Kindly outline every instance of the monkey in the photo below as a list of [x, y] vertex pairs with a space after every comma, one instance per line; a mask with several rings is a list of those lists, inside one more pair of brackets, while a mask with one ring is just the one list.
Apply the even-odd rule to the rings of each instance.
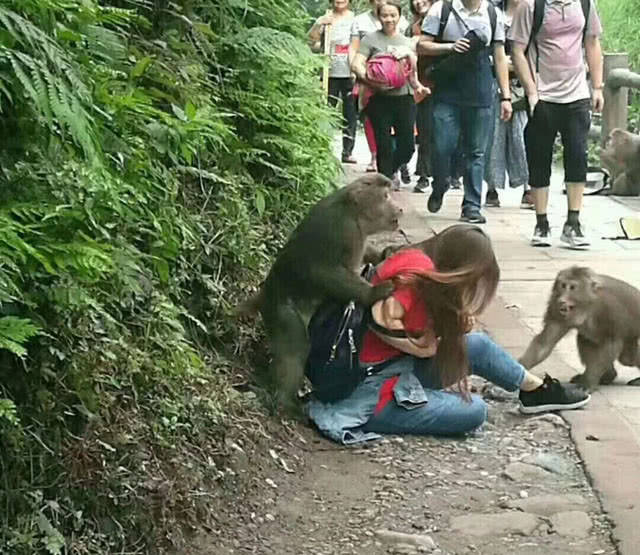
[[345, 303], [353, 300], [367, 307], [391, 294], [394, 286], [388, 280], [373, 287], [357, 273], [363, 257], [367, 237], [375, 233], [397, 230], [402, 209], [391, 200], [391, 181], [382, 174], [373, 173], [361, 177], [326, 197], [313, 206], [294, 231], [277, 256], [258, 294], [241, 306], [239, 313], [246, 313], [256, 308], [260, 311], [271, 349], [272, 359], [269, 373], [277, 392], [278, 402], [286, 408], [295, 408], [295, 397], [303, 379], [305, 365], [309, 350], [308, 325], [312, 316], [321, 303], [330, 299]]
[[603, 167], [610, 173], [612, 184], [609, 194], [623, 196], [636, 196], [640, 194], [640, 137], [620, 128], [615, 128], [610, 132], [600, 156]]
[[[638, 342], [640, 335], [640, 291], [627, 283], [607, 275], [597, 274], [587, 267], [572, 266], [559, 272], [556, 277], [545, 313], [543, 330], [533, 339], [519, 361], [525, 368], [530, 369], [546, 359], [560, 339], [572, 329], [577, 329], [577, 346], [581, 361], [585, 367], [584, 373], [575, 375], [571, 381], [593, 391], [601, 384], [610, 384], [617, 376], [614, 364], [615, 359], [625, 365], [640, 367], [640, 353]], [[631, 380], [628, 385], [640, 385], [640, 379]]]

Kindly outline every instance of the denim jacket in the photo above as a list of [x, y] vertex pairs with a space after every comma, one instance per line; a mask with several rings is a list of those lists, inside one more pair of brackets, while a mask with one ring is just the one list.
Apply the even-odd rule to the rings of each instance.
[[409, 356], [402, 356], [379, 372], [366, 378], [347, 398], [331, 403], [324, 403], [312, 398], [307, 405], [307, 411], [309, 416], [324, 435], [337, 442], [348, 445], [381, 438], [380, 434], [362, 431], [362, 427], [373, 414], [379, 399], [379, 392], [386, 380], [395, 376], [400, 376], [393, 389], [394, 401], [399, 405], [409, 410], [424, 405], [428, 400], [424, 389], [414, 372], [416, 358]]

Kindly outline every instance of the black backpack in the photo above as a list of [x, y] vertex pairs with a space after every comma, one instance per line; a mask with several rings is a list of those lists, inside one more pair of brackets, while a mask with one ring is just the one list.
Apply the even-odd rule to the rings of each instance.
[[[539, 58], [536, 38], [541, 28], [543, 22], [545, 10], [546, 0], [534, 0], [534, 7], [532, 28], [528, 43], [525, 52], [525, 56], [527, 55], [532, 45], [535, 44], [536, 48], [536, 72], [539, 71]], [[585, 39], [590, 15], [591, 0], [580, 0], [585, 22], [583, 30], [583, 43]]]
[[[363, 336], [372, 320], [370, 307], [365, 307], [353, 301], [344, 304], [331, 300], [322, 304], [313, 315], [308, 326], [310, 349], [305, 368], [305, 374], [312, 384], [315, 398], [323, 402], [333, 402], [347, 397], [361, 382], [367, 375], [366, 369], [360, 367], [359, 354]], [[375, 267], [368, 263], [360, 273], [369, 282], [375, 274]]]

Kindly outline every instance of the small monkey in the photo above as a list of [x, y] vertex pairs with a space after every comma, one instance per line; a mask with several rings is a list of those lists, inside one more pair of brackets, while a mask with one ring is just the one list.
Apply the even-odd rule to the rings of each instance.
[[620, 128], [615, 128], [610, 133], [600, 154], [602, 165], [610, 172], [612, 183], [610, 194], [622, 196], [636, 196], [640, 194], [640, 137]]
[[[572, 266], [559, 272], [555, 280], [544, 318], [544, 329], [534, 338], [519, 361], [529, 370], [547, 358], [557, 343], [571, 329], [577, 329], [577, 345], [581, 361], [585, 366], [585, 373], [574, 376], [571, 381], [584, 386], [590, 390], [596, 389], [598, 385], [611, 383], [617, 375], [613, 362], [618, 359], [623, 365], [640, 367], [640, 356], [638, 342], [640, 335], [640, 291], [627, 283], [609, 276], [597, 274], [587, 267]], [[640, 379], [634, 379], [628, 385], [640, 385]]]
[[393, 290], [392, 282], [383, 282], [373, 287], [358, 274], [368, 236], [379, 232], [397, 230], [402, 209], [391, 200], [391, 181], [382, 174], [374, 173], [361, 177], [318, 202], [297, 227], [278, 255], [258, 295], [244, 304], [239, 312], [248, 312], [251, 308], [259, 309], [265, 325], [273, 358], [270, 373], [275, 382], [281, 404], [292, 408], [296, 392], [302, 382], [306, 360], [309, 352], [308, 325], [312, 316], [321, 303], [329, 299], [345, 302], [354, 300], [367, 307], [388, 296]]

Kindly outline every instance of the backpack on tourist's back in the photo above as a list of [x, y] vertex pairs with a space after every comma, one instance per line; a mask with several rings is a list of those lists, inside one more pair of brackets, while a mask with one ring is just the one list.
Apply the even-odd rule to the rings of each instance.
[[[533, 24], [529, 41], [525, 50], [525, 56], [528, 52], [532, 44], [536, 44], [536, 50], [537, 48], [536, 37], [540, 30], [543, 22], [546, 3], [547, 0], [534, 0]], [[585, 38], [590, 15], [591, 0], [580, 0], [585, 22], [583, 30], [583, 43]], [[536, 70], [538, 64], [536, 60]]]

